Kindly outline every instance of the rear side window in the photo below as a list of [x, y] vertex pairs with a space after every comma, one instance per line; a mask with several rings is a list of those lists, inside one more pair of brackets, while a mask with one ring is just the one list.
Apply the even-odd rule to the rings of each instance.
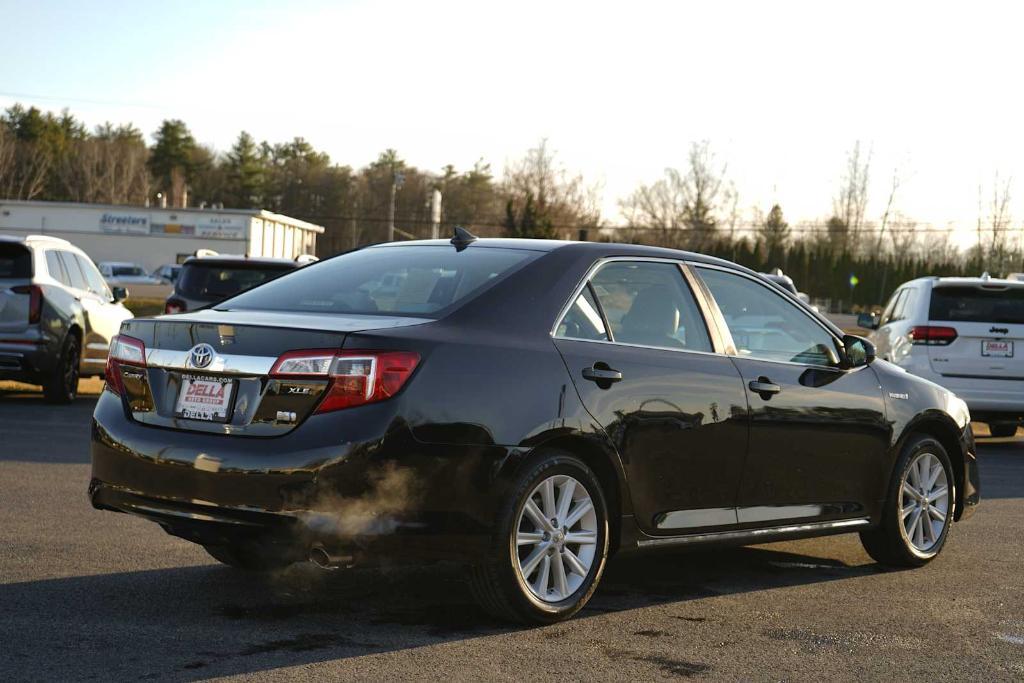
[[929, 320], [942, 321], [1024, 324], [1024, 287], [998, 287], [942, 286], [932, 289], [929, 311]]
[[213, 301], [227, 298], [266, 282], [294, 269], [290, 266], [264, 264], [263, 266], [235, 264], [192, 262], [184, 265], [176, 285], [177, 291], [182, 295], [190, 298]]
[[350, 314], [391, 314], [429, 317], [485, 289], [502, 277], [538, 256], [538, 251], [473, 246], [460, 252], [450, 246], [418, 246], [369, 247], [308, 266], [257, 289], [240, 295], [225, 303], [223, 308]]
[[14, 243], [0, 243], [0, 278], [21, 279], [30, 279], [33, 275], [32, 251], [20, 244]]
[[579, 296], [563, 317], [556, 329], [555, 336], [560, 338], [579, 339], [594, 341], [609, 341], [608, 334], [598, 306], [589, 285], [588, 285]]
[[47, 269], [51, 277], [66, 285], [71, 285], [70, 280], [56, 251], [46, 251], [45, 253], [47, 264]]
[[679, 266], [669, 263], [623, 261], [610, 263], [601, 268], [591, 280], [591, 284], [610, 327], [613, 341], [629, 344], [696, 351], [712, 351], [710, 339], [695, 300], [684, 280]]

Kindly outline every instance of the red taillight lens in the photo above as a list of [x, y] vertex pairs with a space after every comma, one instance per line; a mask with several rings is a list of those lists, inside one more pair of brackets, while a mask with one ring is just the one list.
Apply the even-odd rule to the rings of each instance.
[[958, 334], [955, 328], [940, 326], [915, 326], [910, 331], [908, 336], [912, 344], [917, 345], [926, 345], [945, 346], [950, 344], [957, 338]]
[[43, 299], [42, 290], [40, 286], [36, 285], [22, 285], [11, 288], [11, 291], [20, 294], [28, 294], [30, 298], [29, 301], [29, 324], [35, 324], [40, 322], [41, 318]]
[[125, 335], [114, 335], [110, 344], [105, 369], [106, 388], [112, 392], [119, 395], [123, 394], [123, 387], [120, 370], [120, 365], [130, 365], [140, 367], [146, 367], [146, 352], [144, 344], [141, 340]]
[[187, 308], [185, 302], [179, 299], [171, 298], [165, 304], [165, 314], [176, 314], [185, 312]]
[[419, 364], [420, 356], [414, 352], [394, 351], [338, 351], [318, 349], [288, 352], [279, 357], [271, 370], [270, 377], [326, 377], [329, 381], [328, 388], [315, 412], [322, 413], [386, 400], [400, 391]]

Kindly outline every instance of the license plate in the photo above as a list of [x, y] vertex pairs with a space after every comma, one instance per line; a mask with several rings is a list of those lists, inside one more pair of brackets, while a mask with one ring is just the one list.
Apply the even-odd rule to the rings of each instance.
[[218, 422], [224, 422], [228, 420], [234, 386], [232, 381], [218, 378], [195, 376], [187, 376], [182, 378], [182, 384], [176, 405], [175, 412], [176, 416], [188, 419]]
[[982, 340], [981, 355], [991, 357], [1013, 357], [1013, 341], [991, 340]]

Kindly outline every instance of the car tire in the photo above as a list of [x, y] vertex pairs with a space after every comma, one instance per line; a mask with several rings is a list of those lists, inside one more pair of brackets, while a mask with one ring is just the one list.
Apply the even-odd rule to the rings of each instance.
[[995, 422], [993, 423], [988, 423], [989, 430], [992, 437], [1001, 438], [1012, 437], [1016, 434], [1018, 426], [1017, 422]]
[[282, 555], [249, 547], [245, 547], [237, 545], [203, 545], [204, 548], [211, 557], [232, 568], [250, 572], [268, 572], [283, 569], [294, 563], [291, 559]]
[[603, 490], [595, 474], [584, 462], [564, 451], [546, 450], [534, 457], [519, 471], [497, 513], [495, 531], [483, 559], [470, 568], [470, 584], [474, 597], [485, 610], [500, 618], [523, 623], [550, 624], [570, 618], [588, 602], [600, 581], [608, 555], [608, 513]]
[[955, 482], [949, 457], [943, 445], [932, 437], [921, 435], [910, 439], [903, 448], [889, 486], [880, 524], [875, 528], [861, 532], [860, 538], [867, 553], [880, 564], [898, 567], [916, 567], [924, 565], [936, 557], [944, 546], [952, 523], [955, 504]]
[[45, 379], [43, 386], [44, 398], [48, 403], [57, 404], [68, 404], [74, 401], [77, 395], [81, 356], [81, 347], [77, 334], [69, 333], [66, 337], [62, 346], [60, 354], [53, 368]]

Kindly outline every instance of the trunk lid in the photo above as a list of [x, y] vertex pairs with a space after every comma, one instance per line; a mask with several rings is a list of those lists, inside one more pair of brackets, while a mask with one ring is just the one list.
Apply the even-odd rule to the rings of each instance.
[[[956, 338], [945, 344], [927, 344], [929, 362], [934, 371], [945, 376], [986, 379], [1024, 379], [1024, 283], [1005, 281], [986, 281], [981, 283], [939, 282], [933, 287], [929, 308], [929, 327], [949, 328], [955, 330]], [[952, 336], [947, 330], [937, 336]]]
[[[136, 421], [153, 426], [223, 434], [253, 436], [279, 436], [292, 430], [310, 415], [329, 384], [326, 378], [273, 378], [269, 376], [275, 361], [287, 351], [314, 349], [340, 350], [349, 332], [423, 324], [430, 319], [371, 315], [355, 316], [318, 315], [275, 312], [206, 310], [188, 314], [127, 321], [121, 333], [142, 341], [146, 350], [146, 368], [120, 364], [118, 369], [131, 415]], [[204, 404], [209, 410], [195, 411]]]

